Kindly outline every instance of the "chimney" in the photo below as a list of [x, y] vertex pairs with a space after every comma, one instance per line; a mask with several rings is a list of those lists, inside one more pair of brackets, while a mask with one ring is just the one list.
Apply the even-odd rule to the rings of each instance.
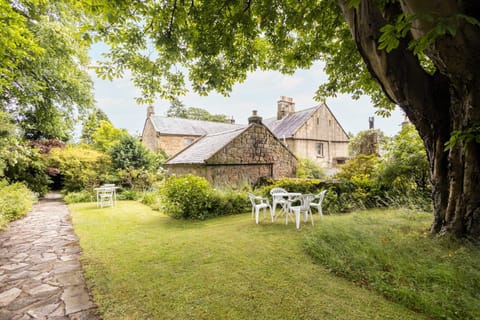
[[369, 117], [369, 129], [374, 129], [374, 117]]
[[147, 111], [147, 118], [150, 118], [153, 114], [154, 116], [154, 107], [152, 106], [148, 106]]
[[282, 119], [290, 114], [295, 112], [295, 103], [293, 102], [293, 98], [284, 96], [281, 96], [277, 103], [277, 120], [281, 120]]
[[254, 123], [258, 124], [262, 124], [262, 117], [258, 116], [257, 114], [257, 110], [253, 110], [252, 113], [252, 117], [251, 115], [248, 119], [248, 123], [250, 124]]
[[229, 119], [225, 119], [227, 120], [225, 122], [229, 124], [235, 124], [235, 120], [233, 116]]

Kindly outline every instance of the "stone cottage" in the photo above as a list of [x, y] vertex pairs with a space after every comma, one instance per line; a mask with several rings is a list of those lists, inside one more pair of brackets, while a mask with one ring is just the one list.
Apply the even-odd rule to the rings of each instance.
[[348, 149], [349, 137], [326, 104], [324, 103], [311, 108], [295, 112], [295, 104], [292, 98], [282, 96], [278, 102], [277, 107], [277, 117], [264, 120], [264, 124], [275, 134], [277, 138], [281, 139], [296, 156], [302, 158], [310, 158], [324, 168], [335, 168], [337, 165], [344, 164], [348, 156]]
[[165, 151], [168, 156], [172, 156], [182, 150], [196, 140], [204, 135], [226, 131], [245, 127], [245, 125], [237, 125], [233, 123], [225, 123], [185, 119], [181, 118], [163, 117], [155, 115], [152, 106], [148, 107], [147, 115], [142, 134], [142, 141], [146, 147], [155, 152], [161, 150]]
[[[292, 98], [281, 96], [277, 104], [277, 117], [263, 120], [264, 125], [294, 153], [298, 158], [309, 158], [324, 168], [329, 169], [335, 168], [338, 164], [343, 164], [348, 157], [348, 149], [349, 137], [326, 104], [324, 103], [314, 107], [295, 112], [295, 104]], [[142, 140], [146, 147], [156, 152], [162, 148], [169, 157], [179, 152], [196, 140], [205, 135], [218, 133], [230, 130], [245, 128], [247, 126], [231, 123], [223, 123], [175, 118], [161, 117], [154, 114], [153, 107], [149, 107], [142, 135]]]
[[227, 185], [240, 185], [244, 183], [252, 184], [262, 177], [278, 178], [283, 177], [294, 177], [296, 173], [297, 159], [293, 153], [262, 123], [262, 118], [254, 114], [250, 117], [248, 126], [218, 133], [208, 134], [197, 140], [168, 160], [165, 164], [168, 174], [185, 174], [189, 173], [204, 177], [214, 185], [218, 186]]

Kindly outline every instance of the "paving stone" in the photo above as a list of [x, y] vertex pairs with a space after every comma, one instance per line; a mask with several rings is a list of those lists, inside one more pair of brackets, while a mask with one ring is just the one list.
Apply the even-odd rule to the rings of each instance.
[[8, 290], [0, 293], [0, 307], [4, 307], [8, 305], [12, 302], [21, 294], [22, 290], [21, 290], [17, 288], [12, 288]]
[[0, 309], [0, 320], [11, 320], [13, 316], [13, 313], [10, 311], [6, 309]]
[[70, 286], [65, 288], [64, 292], [61, 298], [65, 304], [65, 311], [67, 315], [90, 309], [90, 308], [94, 307], [87, 292], [83, 286]]
[[77, 272], [65, 273], [60, 274], [56, 275], [56, 279], [61, 286], [68, 286], [79, 285], [83, 284], [85, 280], [84, 279], [82, 272], [78, 271]]
[[79, 262], [77, 261], [69, 261], [62, 263], [58, 263], [56, 267], [54, 269], [54, 273], [57, 274], [68, 272], [72, 272], [81, 270], [81, 266]]
[[44, 318], [51, 314], [53, 311], [57, 309], [59, 304], [58, 303], [56, 304], [52, 304], [40, 306], [36, 308], [27, 311], [27, 314], [33, 318], [37, 319]]
[[49, 319], [56, 317], [64, 317], [65, 315], [65, 310], [63, 302], [59, 304], [59, 305], [53, 312], [49, 314]]
[[22, 314], [24, 315], [18, 315], [12, 318], [11, 320], [29, 320], [34, 319], [27, 314]]
[[73, 255], [62, 255], [60, 258], [61, 261], [71, 261], [77, 259], [77, 256]]
[[9, 277], [9, 278], [14, 280], [23, 279], [28, 279], [36, 277], [39, 273], [40, 272], [34, 272], [26, 270], [18, 273], [12, 274]]
[[37, 303], [41, 300], [37, 297], [33, 297], [28, 295], [24, 293], [13, 302], [8, 305], [8, 309], [12, 311], [17, 311], [22, 310], [26, 308], [31, 308], [37, 305]]
[[24, 252], [20, 253], [14, 256], [11, 260], [15, 262], [21, 262], [25, 260], [28, 256], [28, 254]]
[[26, 314], [21, 314], [23, 315], [17, 315], [11, 318], [13, 319], [10, 320], [28, 320], [32, 319], [31, 317]]
[[96, 310], [94, 309], [91, 309], [87, 310], [72, 314], [69, 316], [70, 320], [83, 320], [98, 319], [99, 317]]
[[29, 265], [25, 263], [13, 263], [15, 264], [11, 264], [0, 266], [0, 268], [5, 270], [8, 271], [12, 271], [23, 268], [24, 267]]
[[56, 291], [60, 290], [60, 288], [59, 287], [55, 287], [47, 284], [42, 284], [38, 286], [28, 290], [26, 290], [27, 293], [33, 296], [35, 296], [53, 293]]

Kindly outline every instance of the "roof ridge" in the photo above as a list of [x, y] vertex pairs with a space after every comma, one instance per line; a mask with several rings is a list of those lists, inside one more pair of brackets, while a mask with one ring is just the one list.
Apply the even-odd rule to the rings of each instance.
[[215, 136], [222, 135], [235, 132], [236, 131], [244, 130], [245, 129], [249, 127], [249, 125], [244, 125], [241, 127], [232, 129], [219, 132], [215, 133], [207, 134], [201, 137], [201, 138], [206, 137], [210, 137]]
[[154, 115], [150, 117], [152, 117], [166, 119], [174, 119], [183, 121], [196, 122], [205, 122], [217, 124], [237, 126], [241, 124], [231, 124], [233, 123], [215, 121], [207, 120], [191, 119], [179, 117], [171, 117], [158, 115]]

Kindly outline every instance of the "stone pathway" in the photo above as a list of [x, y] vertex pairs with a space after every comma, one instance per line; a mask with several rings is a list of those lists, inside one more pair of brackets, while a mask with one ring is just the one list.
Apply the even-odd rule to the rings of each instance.
[[10, 223], [8, 230], [0, 234], [0, 320], [55, 319], [83, 319], [94, 320], [99, 319], [96, 307], [88, 293], [79, 259], [80, 255], [80, 249], [78, 239], [74, 233], [67, 206], [63, 202], [59, 194], [51, 193], [34, 206], [32, 212], [23, 219]]

